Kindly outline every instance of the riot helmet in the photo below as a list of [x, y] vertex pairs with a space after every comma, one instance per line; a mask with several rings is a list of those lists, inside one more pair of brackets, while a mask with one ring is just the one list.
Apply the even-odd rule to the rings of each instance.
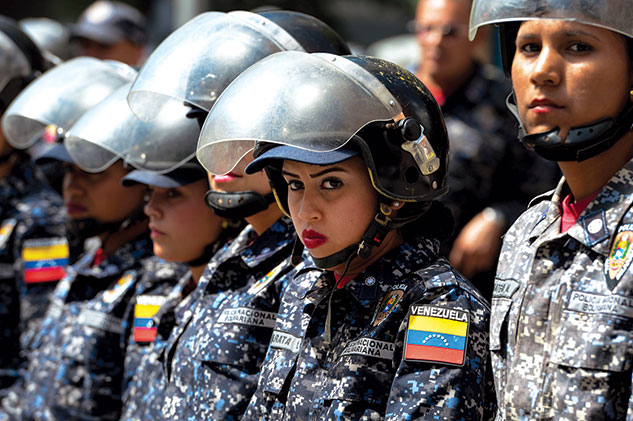
[[[197, 159], [212, 173], [221, 174], [230, 171], [257, 142], [254, 161], [247, 168], [247, 172], [255, 172], [264, 167], [280, 207], [288, 214], [287, 187], [279, 169], [283, 159], [289, 158], [284, 149], [300, 150], [305, 162], [318, 164], [337, 162], [357, 154], [362, 155], [380, 204], [375, 220], [368, 229], [361, 243], [352, 245], [335, 256], [314, 260], [320, 267], [329, 267], [349, 259], [353, 255], [367, 256], [372, 247], [380, 243], [387, 233], [422, 216], [432, 201], [447, 192], [448, 137], [440, 109], [428, 90], [415, 76], [395, 64], [376, 58], [360, 56], [338, 56], [322, 53], [281, 52], [258, 62], [237, 78], [220, 97], [205, 122], [198, 145]], [[395, 200], [406, 203], [396, 217], [390, 214], [387, 204]]]
[[51, 63], [45, 60], [40, 50], [29, 36], [11, 19], [0, 15], [0, 115], [4, 112], [10, 103], [18, 94], [28, 84], [36, 77], [50, 67]]
[[52, 125], [56, 126], [56, 130], [67, 131], [84, 112], [101, 101], [120, 86], [131, 81], [137, 75], [134, 69], [120, 62], [106, 61], [85, 57], [80, 57], [68, 61], [46, 72], [22, 91], [5, 112], [2, 118], [2, 127], [9, 143], [17, 149], [25, 149], [31, 147], [40, 140], [46, 128]]
[[[244, 11], [235, 11], [227, 13], [210, 12], [199, 15], [173, 33], [156, 48], [140, 71], [132, 87], [128, 100], [133, 111], [142, 119], [153, 119], [168, 102], [184, 102], [202, 111], [208, 112], [222, 92], [236, 76], [254, 63], [271, 54], [281, 51], [321, 51], [339, 54], [349, 54], [349, 49], [343, 40], [327, 25], [314, 17], [297, 12], [285, 11], [275, 11], [256, 13]], [[264, 196], [253, 191], [228, 193], [211, 190], [207, 196], [208, 204], [221, 216], [232, 218], [250, 216], [267, 208], [274, 200], [272, 194]]]
[[[578, 0], [474, 0], [471, 12], [469, 37], [473, 40], [478, 28], [485, 25], [498, 24], [503, 68], [509, 77], [516, 47], [515, 42], [520, 23], [527, 20], [550, 19], [571, 21], [607, 29], [625, 37], [629, 46], [629, 55], [633, 52], [633, 3], [626, 0], [617, 0], [605, 2]], [[529, 149], [533, 150], [545, 159], [556, 161], [581, 161], [595, 156], [608, 149], [630, 129], [633, 123], [633, 106], [630, 102], [618, 117], [589, 122], [583, 126], [572, 127], [566, 139], [560, 139], [558, 128], [544, 133], [527, 134], [519, 117], [514, 93], [507, 98], [507, 106], [519, 122], [519, 140]]]
[[86, 172], [102, 172], [119, 159], [136, 168], [157, 172], [167, 172], [182, 165], [181, 159], [176, 157], [185, 156], [191, 159], [195, 152], [195, 143], [199, 133], [199, 127], [196, 119], [187, 117], [191, 108], [181, 103], [172, 102], [162, 108], [158, 118], [150, 121], [143, 121], [133, 114], [127, 103], [127, 96], [131, 85], [128, 83], [120, 87], [108, 97], [82, 115], [66, 134], [64, 143], [75, 164]]
[[42, 17], [36, 18], [31, 18], [20, 19], [19, 24], [20, 28], [31, 38], [40, 49], [45, 57], [52, 63], [56, 65], [76, 55], [75, 45], [70, 38], [70, 29], [61, 23], [52, 19]]
[[[164, 170], [172, 167], [168, 157], [160, 161], [148, 163], [139, 151], [140, 146], [152, 145], [154, 141], [159, 145], [167, 144], [166, 138], [170, 138], [172, 144], [184, 143], [192, 149], [199, 131], [197, 121], [187, 117], [189, 108], [181, 104], [179, 109], [164, 108], [166, 114], [155, 120], [148, 122], [141, 121], [132, 113], [126, 101], [131, 82], [121, 86], [106, 98], [84, 113], [69, 129], [66, 133], [63, 145], [58, 145], [56, 150], [63, 148], [66, 152], [66, 157], [60, 151], [56, 156], [52, 155], [54, 148], [41, 158], [60, 159], [71, 162], [85, 172], [98, 173], [105, 171], [118, 160], [138, 168]], [[82, 234], [88, 229], [92, 235], [122, 227], [133, 221], [145, 218], [141, 207], [135, 210], [126, 220], [113, 223], [103, 223], [89, 219], [72, 222]]]

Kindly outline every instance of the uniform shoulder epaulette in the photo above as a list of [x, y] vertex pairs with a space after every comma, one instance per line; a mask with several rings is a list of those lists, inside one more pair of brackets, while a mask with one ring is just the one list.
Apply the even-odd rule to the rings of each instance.
[[428, 266], [418, 270], [414, 273], [423, 280], [425, 285], [425, 289], [442, 288], [448, 286], [459, 285], [458, 279], [450, 265], [444, 258], [440, 258], [435, 262]]
[[551, 199], [556, 189], [552, 189], [539, 195], [535, 197], [529, 202], [528, 207], [529, 208], [530, 208], [540, 203], [545, 200], [550, 199]]

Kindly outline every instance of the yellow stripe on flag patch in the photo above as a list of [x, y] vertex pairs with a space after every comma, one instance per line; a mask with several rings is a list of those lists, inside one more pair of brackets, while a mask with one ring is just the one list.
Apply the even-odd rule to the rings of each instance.
[[142, 304], [137, 303], [135, 306], [135, 318], [151, 318], [155, 316], [160, 308], [160, 305], [156, 305]]
[[467, 333], [468, 323], [441, 318], [422, 316], [415, 316], [411, 315], [409, 321], [409, 329], [414, 330], [449, 334], [466, 337]]
[[24, 261], [30, 261], [43, 260], [67, 258], [69, 257], [69, 249], [67, 244], [56, 244], [58, 245], [38, 246], [24, 247], [22, 251], [22, 257]]

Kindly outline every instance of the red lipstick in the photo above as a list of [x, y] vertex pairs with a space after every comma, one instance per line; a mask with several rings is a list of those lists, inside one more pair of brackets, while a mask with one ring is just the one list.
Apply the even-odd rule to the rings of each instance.
[[213, 179], [215, 183], [220, 183], [227, 182], [233, 180], [237, 178], [241, 178], [241, 176], [237, 174], [231, 172], [223, 175], [215, 175]]
[[311, 229], [307, 229], [302, 232], [301, 236], [303, 244], [309, 249], [312, 249], [320, 246], [324, 244], [328, 241], [327, 237], [320, 233]]

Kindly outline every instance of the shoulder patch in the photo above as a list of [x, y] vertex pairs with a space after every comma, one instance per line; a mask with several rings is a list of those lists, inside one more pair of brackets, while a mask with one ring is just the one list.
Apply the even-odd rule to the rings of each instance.
[[630, 249], [633, 241], [633, 224], [623, 224], [618, 229], [618, 231], [604, 266], [604, 272], [607, 278], [607, 282], [611, 285], [618, 282], [629, 267], [633, 259], [633, 251]]
[[141, 295], [136, 298], [134, 313], [134, 323], [133, 338], [136, 343], [147, 343], [152, 342], [155, 340], [157, 332], [157, 327], [153, 319], [153, 318], [158, 312], [161, 306], [165, 303], [167, 299], [165, 296], [157, 295]]
[[18, 221], [14, 218], [10, 218], [5, 220], [4, 220], [0, 226], [0, 250], [4, 247], [11, 235]]
[[274, 279], [286, 266], [285, 262], [279, 265], [266, 274], [266, 275], [252, 284], [249, 288], [247, 292], [250, 295], [255, 295], [265, 288], [265, 287], [271, 283]]
[[375, 327], [379, 325], [393, 310], [404, 295], [404, 289], [393, 289], [386, 294], [381, 301], [379, 306], [377, 307], [377, 311], [374, 317], [374, 320], [372, 324]]
[[24, 241], [21, 254], [23, 262], [23, 273], [24, 281], [28, 284], [44, 282], [58, 281], [65, 276], [69, 257], [69, 247], [66, 238], [59, 237], [53, 238], [29, 239]]
[[128, 288], [132, 284], [136, 277], [136, 272], [132, 271], [131, 272], [127, 272], [120, 278], [112, 288], [108, 290], [103, 293], [103, 301], [106, 303], [112, 303], [122, 295]]
[[422, 361], [434, 363], [443, 363], [461, 366], [464, 365], [470, 319], [467, 312], [446, 307], [427, 305], [412, 305], [409, 310], [408, 328], [406, 334], [405, 342], [404, 359], [408, 361]]

